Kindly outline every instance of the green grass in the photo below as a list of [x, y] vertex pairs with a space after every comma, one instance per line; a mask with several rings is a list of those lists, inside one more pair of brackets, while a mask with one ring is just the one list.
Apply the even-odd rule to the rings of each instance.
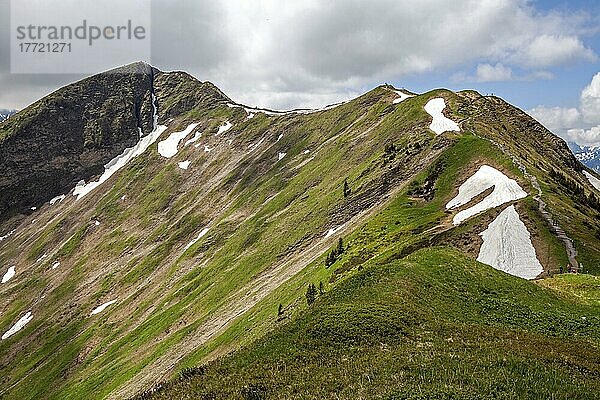
[[402, 260], [394, 260], [394, 250], [364, 266], [364, 270], [319, 298], [313, 306], [297, 318], [238, 352], [199, 369], [188, 371], [185, 376], [149, 398], [161, 399], [180, 398], [349, 398], [593, 398], [600, 388], [599, 371], [600, 309], [564, 300], [530, 282], [508, 276], [476, 262], [451, 249], [432, 248], [419, 251]]
[[[581, 358], [597, 356], [588, 345], [597, 339], [595, 320], [576, 319], [589, 309], [580, 304], [571, 309], [571, 301], [528, 282], [510, 278], [477, 263], [455, 249], [431, 246], [451, 243], [460, 235], [477, 235], [486, 216], [479, 216], [439, 237], [435, 233], [448, 226], [450, 214], [444, 210], [466, 168], [485, 162], [504, 170], [530, 191], [529, 184], [510, 160], [469, 125], [463, 133], [436, 136], [427, 129], [428, 117], [422, 108], [428, 98], [444, 95], [452, 112], [469, 116], [455, 94], [438, 89], [391, 107], [389, 90], [378, 88], [349, 103], [319, 114], [270, 117], [260, 114], [248, 121], [243, 111], [213, 104], [208, 109], [192, 109], [174, 120], [173, 127], [199, 122], [206, 128], [202, 140], [220, 140], [210, 134], [224, 119], [233, 122], [234, 146], [239, 146], [241, 161], [230, 159], [230, 149], [205, 154], [188, 147], [170, 161], [158, 156], [155, 145], [120, 171], [98, 201], [64, 213], [70, 236], [62, 237], [57, 229], [37, 238], [23, 249], [25, 255], [53, 250], [54, 242], [68, 240], [59, 254], [62, 268], [33, 283], [25, 294], [30, 299], [43, 285], [52, 284], [51, 304], [42, 303], [35, 312], [41, 322], [21, 336], [30, 350], [22, 356], [23, 367], [6, 374], [21, 398], [39, 397], [45, 387], [52, 398], [98, 398], [140, 378], [139, 372], [161, 357], [171, 360], [173, 347], [194, 343], [178, 360], [175, 373], [244, 347], [237, 355], [219, 361], [208, 369], [207, 386], [197, 385], [198, 393], [226, 388], [220, 396], [248, 396], [267, 381], [267, 395], [274, 397], [332, 397], [334, 389], [341, 399], [359, 394], [364, 398], [443, 397], [477, 396], [520, 397], [530, 385], [536, 394], [597, 389], [589, 379], [576, 390], [567, 375], [560, 361], [572, 355], [576, 372], [583, 368]], [[343, 235], [345, 251], [330, 268], [324, 268], [325, 254], [316, 253], [314, 260], [271, 292], [244, 313], [234, 318], [209, 340], [198, 340], [194, 334], [236, 299], [236, 292], [322, 240], [326, 230], [373, 206], [382, 207]], [[564, 248], [539, 220], [531, 197], [519, 202], [519, 211], [527, 214], [553, 262], [564, 262]], [[445, 148], [436, 162], [444, 166], [436, 180], [433, 198], [426, 201], [409, 195], [433, 174], [433, 169], [415, 166], [438, 148]], [[322, 282], [327, 293], [309, 310], [304, 299], [307, 285]], [[90, 307], [109, 296], [120, 300], [96, 318], [89, 318]], [[77, 340], [60, 342], [52, 338], [63, 323]], [[246, 154], [244, 149], [264, 138], [263, 152]], [[38, 380], [42, 382], [32, 397], [21, 383]], [[194, 169], [182, 173], [175, 162], [191, 158]], [[184, 247], [208, 225], [208, 234], [184, 252]], [[162, 106], [172, 110], [187, 101], [183, 95]], [[88, 232], [80, 224], [95, 218], [103, 223]], [[3, 320], [7, 325], [26, 304], [19, 303]], [[346, 199], [341, 190], [346, 179], [353, 191]], [[401, 184], [408, 185], [388, 199], [389, 190]], [[284, 320], [276, 319], [279, 303], [284, 307]], [[545, 358], [538, 349], [558, 349]], [[4, 342], [6, 353], [20, 342]], [[335, 237], [322, 246], [326, 250], [336, 245]], [[287, 151], [285, 159], [277, 162], [277, 151]], [[384, 153], [386, 144], [394, 144], [393, 154]], [[264, 359], [253, 372], [250, 366], [258, 358]], [[521, 373], [528, 376], [509, 388]], [[30, 356], [40, 350], [44, 361]], [[570, 331], [581, 337], [570, 342]], [[435, 377], [440, 384], [425, 385]], [[78, 321], [73, 332], [69, 321]], [[477, 378], [489, 373], [489, 381]], [[54, 365], [63, 373], [58, 379]]]
[[563, 274], [554, 276], [549, 279], [541, 280], [536, 282], [541, 286], [546, 287], [555, 291], [560, 295], [572, 301], [591, 306], [600, 306], [600, 277], [586, 274]]

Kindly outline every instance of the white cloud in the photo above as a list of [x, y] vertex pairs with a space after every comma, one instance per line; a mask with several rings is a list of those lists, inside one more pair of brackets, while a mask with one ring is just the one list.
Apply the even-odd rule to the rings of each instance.
[[600, 71], [593, 78], [590, 84], [582, 91], [580, 100], [581, 102], [581, 111], [585, 122], [595, 124], [600, 124]]
[[511, 68], [505, 66], [499, 63], [495, 65], [487, 64], [479, 64], [477, 67], [475, 80], [478, 82], [489, 82], [504, 81], [508, 81], [512, 79], [512, 72]]
[[529, 114], [540, 122], [551, 131], [568, 141], [572, 141], [580, 145], [595, 146], [600, 146], [600, 71], [592, 79], [591, 83], [582, 90], [580, 97], [580, 103], [579, 108], [571, 108], [539, 106], [527, 111]]
[[[583, 41], [593, 17], [566, 12], [542, 12], [534, 8], [535, 3], [525, 0], [455, 0], [450, 3], [445, 0], [374, 0], [367, 3], [363, 0], [293, 1], [263, 0], [259, 1], [233, 0], [219, 2], [208, 0], [167, 0], [153, 3], [152, 63], [163, 70], [184, 69], [203, 80], [210, 80], [237, 101], [273, 108], [320, 106], [347, 98], [350, 93], [359, 92], [386, 81], [398, 81], [410, 75], [472, 68], [478, 63], [475, 79], [481, 81], [549, 78], [548, 73], [543, 71], [553, 66], [594, 59], [595, 55]], [[0, 74], [3, 89], [0, 93], [0, 102], [10, 107], [12, 99], [44, 93], [42, 87], [56, 84], [56, 77], [48, 76], [29, 81], [17, 81], [13, 75], [4, 80]], [[0, 54], [7, 54], [4, 46]]]
[[523, 60], [523, 65], [540, 68], [572, 63], [576, 61], [583, 60], [593, 61], [597, 58], [594, 52], [589, 48], [585, 47], [581, 39], [575, 36], [564, 36], [543, 34], [534, 38], [530, 44], [524, 49]]
[[[248, 2], [239, 0], [226, 3], [221, 30], [235, 39], [233, 54], [237, 56], [233, 64], [201, 71], [237, 100], [261, 102], [266, 106], [281, 107], [290, 103], [291, 95], [300, 100], [326, 88], [338, 99], [327, 97], [328, 101], [345, 99], [344, 93], [369, 88], [384, 81], [396, 80], [409, 75], [460, 68], [479, 62], [475, 77], [478, 82], [518, 79], [548, 79], [550, 74], [539, 69], [562, 64], [589, 60], [596, 55], [580, 41], [587, 21], [580, 16], [556, 13], [543, 14], [530, 7], [529, 2], [518, 0], [484, 1], [455, 0], [450, 8], [444, 0], [382, 0], [370, 2], [367, 8], [362, 0], [346, 0], [291, 2], [272, 1]], [[513, 76], [512, 67], [517, 67], [523, 71], [520, 76]], [[288, 93], [284, 96], [272, 95], [277, 92]], [[309, 106], [325, 105], [312, 102]], [[286, 97], [284, 103], [276, 100]]]
[[455, 82], [476, 82], [480, 83], [489, 82], [523, 81], [544, 80], [554, 79], [554, 75], [551, 72], [542, 70], [525, 73], [515, 74], [511, 68], [499, 63], [493, 65], [486, 63], [476, 65], [475, 75], [467, 75], [462, 72], [456, 73], [450, 79]]
[[568, 129], [572, 128], [580, 122], [581, 117], [581, 113], [575, 108], [550, 107], [538, 106], [528, 111], [528, 114], [540, 122], [551, 131], [559, 135], [564, 136]]
[[567, 135], [570, 140], [580, 145], [585, 146], [600, 146], [600, 125], [598, 126], [594, 126], [587, 130], [583, 129], [570, 129], [567, 131]]

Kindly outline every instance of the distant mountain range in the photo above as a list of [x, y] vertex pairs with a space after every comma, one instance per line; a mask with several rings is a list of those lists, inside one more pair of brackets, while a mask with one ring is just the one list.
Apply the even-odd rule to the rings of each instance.
[[581, 146], [573, 142], [568, 142], [569, 147], [578, 160], [588, 167], [600, 172], [600, 147], [596, 146]]
[[0, 109], [0, 122], [4, 121], [5, 120], [18, 111], [16, 110], [4, 109]]

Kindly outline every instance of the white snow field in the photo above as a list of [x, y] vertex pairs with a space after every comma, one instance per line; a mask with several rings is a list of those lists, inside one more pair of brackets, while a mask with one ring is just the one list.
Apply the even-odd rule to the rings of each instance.
[[534, 279], [544, 271], [536, 255], [535, 249], [531, 241], [530, 234], [523, 222], [520, 219], [518, 214], [513, 205], [511, 205], [501, 212], [495, 220], [489, 225], [487, 229], [480, 234], [483, 240], [477, 260], [512, 275], [526, 279]]
[[192, 246], [206, 234], [209, 230], [209, 228], [204, 228], [199, 234], [196, 238], [191, 241], [185, 246], [184, 251], [185, 251], [191, 247]]
[[33, 317], [31, 311], [28, 311], [25, 315], [18, 320], [11, 328], [2, 335], [2, 340], [6, 339], [21, 330], [27, 323], [31, 321]]
[[178, 153], [178, 146], [181, 140], [185, 139], [200, 123], [194, 123], [187, 126], [183, 131], [171, 133], [168, 138], [158, 143], [158, 151], [160, 155], [166, 158], [170, 158], [174, 156]]
[[600, 179], [597, 178], [593, 175], [586, 171], [583, 171], [584, 174], [590, 183], [595, 188], [600, 191]]
[[192, 163], [188, 160], [181, 162], [178, 163], [178, 167], [184, 170], [187, 170], [189, 166]]
[[80, 181], [75, 188], [73, 194], [79, 200], [106, 181], [115, 173], [133, 159], [139, 155], [143, 154], [161, 135], [167, 128], [167, 126], [159, 125], [149, 134], [140, 138], [139, 142], [133, 147], [125, 149], [123, 153], [115, 158], [105, 165], [105, 170], [98, 180], [86, 184], [85, 181]]
[[283, 152], [279, 152], [278, 155], [278, 161], [282, 160], [286, 155], [288, 153]]
[[15, 268], [15, 266], [11, 266], [4, 275], [1, 281], [1, 283], [5, 283], [9, 281], [12, 277], [13, 278], [16, 273]]
[[216, 134], [217, 135], [221, 134], [227, 131], [233, 126], [230, 122], [226, 121], [223, 125], [220, 126]]
[[453, 209], [464, 205], [468, 203], [474, 198], [488, 189], [493, 187], [493, 191], [480, 202], [465, 210], [461, 211], [454, 216], [452, 224], [457, 225], [469, 218], [477, 214], [499, 206], [508, 202], [524, 198], [528, 195], [519, 185], [515, 180], [509, 178], [504, 174], [496, 169], [487, 165], [482, 165], [477, 172], [465, 181], [459, 188], [458, 195], [447, 203], [446, 208]]
[[399, 90], [394, 90], [394, 91], [399, 97], [393, 100], [392, 104], [397, 104], [411, 97], [414, 97], [414, 95], [411, 95]]
[[327, 233], [325, 234], [325, 238], [327, 238], [331, 236], [341, 229], [345, 225], [340, 225], [340, 226], [329, 229]]
[[424, 109], [433, 119], [430, 125], [430, 129], [438, 135], [443, 133], [447, 131], [460, 131], [459, 126], [455, 122], [444, 116], [442, 112], [446, 106], [443, 98], [435, 98], [428, 101], [424, 108]]
[[107, 302], [97, 307], [93, 310], [92, 311], [90, 315], [94, 315], [100, 313], [106, 309], [109, 306], [115, 303], [117, 301], [116, 299]]
[[54, 205], [56, 203], [62, 202], [66, 197], [67, 196], [63, 194], [58, 196], [57, 196], [52, 199], [49, 201], [50, 205]]

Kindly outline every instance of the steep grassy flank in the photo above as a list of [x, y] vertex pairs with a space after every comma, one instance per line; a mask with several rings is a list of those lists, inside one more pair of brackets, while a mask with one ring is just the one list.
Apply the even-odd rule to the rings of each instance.
[[404, 259], [396, 260], [394, 250], [365, 265], [364, 270], [321, 297], [312, 307], [298, 318], [235, 354], [200, 368], [187, 371], [184, 377], [149, 398], [158, 399], [185, 398], [243, 398], [247, 399], [326, 398], [591, 398], [600, 392], [600, 307], [564, 300], [530, 282], [508, 276], [448, 248], [429, 248], [415, 253]]

